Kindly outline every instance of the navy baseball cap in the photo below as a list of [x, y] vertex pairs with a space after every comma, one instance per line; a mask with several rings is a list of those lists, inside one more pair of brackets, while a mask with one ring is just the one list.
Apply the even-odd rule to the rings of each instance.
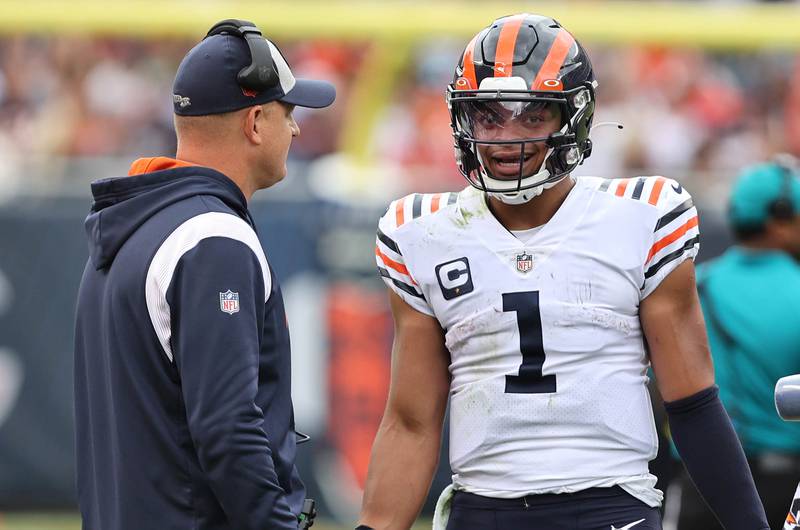
[[[190, 50], [179, 65], [173, 85], [173, 102], [175, 114], [183, 116], [199, 116], [225, 113], [277, 100], [302, 107], [321, 108], [332, 104], [336, 95], [335, 86], [325, 81], [298, 79], [294, 77], [285, 59], [275, 44], [262, 37], [259, 30], [251, 23], [244, 21], [231, 21], [242, 25], [249, 38], [263, 39], [267, 46], [259, 41], [255, 47], [233, 28], [223, 33], [213, 34], [214, 28], [228, 21], [224, 21], [213, 28], [208, 36]], [[262, 65], [256, 76], [263, 75], [264, 65], [268, 65], [267, 77], [271, 77], [273, 82], [262, 89], [247, 88], [241, 84], [240, 73], [249, 65]], [[262, 52], [265, 57], [251, 58], [251, 48], [254, 52]]]

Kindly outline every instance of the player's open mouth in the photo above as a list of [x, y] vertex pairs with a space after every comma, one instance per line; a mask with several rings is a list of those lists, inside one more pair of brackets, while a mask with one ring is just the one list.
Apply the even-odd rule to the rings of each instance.
[[[499, 177], [518, 177], [520, 170], [520, 155], [518, 151], [514, 153], [500, 153], [490, 156], [489, 159], [492, 173]], [[530, 168], [528, 167], [530, 162], [534, 157], [534, 153], [525, 153], [522, 159], [523, 173]]]

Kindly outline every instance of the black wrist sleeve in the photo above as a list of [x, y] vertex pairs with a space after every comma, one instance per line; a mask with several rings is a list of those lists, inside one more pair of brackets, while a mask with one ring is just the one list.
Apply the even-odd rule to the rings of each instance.
[[718, 396], [718, 386], [712, 386], [691, 396], [665, 404], [673, 440], [688, 472], [704, 499], [726, 530], [769, 530], [764, 509], [756, 490], [744, 453], [728, 416]]

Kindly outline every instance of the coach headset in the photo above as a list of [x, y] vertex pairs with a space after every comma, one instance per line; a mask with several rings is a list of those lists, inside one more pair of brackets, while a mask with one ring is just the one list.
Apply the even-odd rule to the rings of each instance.
[[261, 92], [273, 88], [279, 84], [280, 78], [270, 50], [269, 44], [255, 24], [249, 21], [234, 19], [226, 19], [215, 24], [208, 32], [204, 39], [216, 35], [227, 34], [243, 38], [249, 47], [251, 63], [240, 70], [237, 75], [237, 82], [242, 87], [257, 92]]
[[774, 219], [785, 220], [789, 220], [793, 219], [796, 213], [794, 203], [792, 199], [792, 181], [795, 177], [796, 163], [795, 159], [790, 155], [784, 154], [780, 154], [774, 157], [772, 163], [781, 171], [781, 191], [779, 197], [772, 202], [768, 207], [768, 212]]

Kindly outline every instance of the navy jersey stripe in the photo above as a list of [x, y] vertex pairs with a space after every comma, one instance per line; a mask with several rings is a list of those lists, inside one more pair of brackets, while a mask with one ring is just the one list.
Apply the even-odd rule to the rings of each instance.
[[644, 187], [645, 181], [644, 177], [640, 177], [637, 181], [634, 189], [632, 194], [632, 198], [637, 200], [641, 198], [641, 195]]
[[663, 216], [659, 219], [654, 231], [658, 231], [659, 230], [684, 213], [694, 206], [693, 202], [694, 201], [690, 198], [685, 201]]
[[397, 244], [378, 228], [377, 232], [377, 236], [380, 241], [387, 247], [397, 254], [401, 254], [401, 253]]
[[449, 195], [447, 203], [449, 205], [451, 205], [455, 203], [457, 199], [457, 194], [455, 193], [450, 192]]
[[682, 247], [665, 256], [659, 261], [650, 267], [645, 273], [645, 280], [656, 274], [663, 267], [670, 262], [678, 258], [686, 251], [692, 248], [694, 245], [699, 243], [700, 238], [699, 234], [694, 237], [686, 241]]
[[413, 296], [420, 298], [424, 300], [424, 298], [422, 294], [418, 292], [415, 288], [392, 277], [386, 268], [378, 267], [381, 276], [390, 280], [400, 289], [405, 292]]
[[412, 219], [415, 219], [421, 216], [422, 194], [415, 194], [413, 200], [412, 215]]

